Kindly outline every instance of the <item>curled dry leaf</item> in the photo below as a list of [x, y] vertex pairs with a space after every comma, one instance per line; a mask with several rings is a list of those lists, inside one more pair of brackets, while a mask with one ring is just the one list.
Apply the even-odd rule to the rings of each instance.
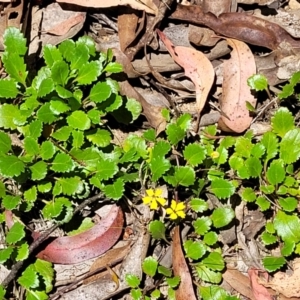
[[158, 34], [176, 63], [183, 67], [185, 71], [185, 75], [191, 79], [195, 86], [196, 93], [197, 113], [200, 114], [206, 102], [208, 94], [212, 86], [214, 79], [214, 71], [213, 67], [211, 63], [204, 54], [194, 49], [186, 47], [178, 46], [174, 46], [172, 43], [161, 31], [157, 30]]
[[254, 107], [256, 106], [256, 100], [247, 84], [247, 79], [251, 76], [256, 73], [256, 66], [253, 54], [247, 45], [243, 42], [232, 39], [227, 39], [228, 44], [232, 47], [231, 58], [224, 62], [223, 71], [223, 84], [222, 88], [221, 109], [223, 113], [219, 121], [219, 125], [222, 130], [226, 131], [239, 133], [245, 131], [250, 126], [252, 119], [246, 106], [246, 100]]
[[184, 255], [182, 251], [180, 235], [180, 230], [179, 226], [176, 226], [173, 237], [173, 246], [172, 256], [174, 275], [176, 276], [180, 276], [180, 282], [179, 286], [176, 290], [176, 300], [195, 300], [197, 299], [194, 292], [191, 276], [189, 269], [186, 263]]
[[37, 257], [44, 260], [54, 263], [63, 264], [75, 264], [100, 255], [104, 253], [114, 245], [119, 238], [121, 234], [124, 220], [122, 211], [120, 207], [113, 205], [108, 215], [90, 229], [82, 233], [72, 236], [67, 236], [56, 238], [45, 247], [45, 249], [38, 253]]
[[[145, 1], [145, 0], [141, 1], [131, 0], [108, 0], [110, 1], [104, 0], [57, 0], [58, 3], [67, 3], [80, 6], [87, 7], [104, 8], [117, 6], [121, 5], [125, 6], [128, 5], [134, 9], [141, 10], [143, 10], [148, 13], [153, 14], [157, 14], [157, 8], [153, 3], [153, 2], [149, 0]], [[142, 3], [144, 2], [145, 4]]]
[[204, 25], [213, 29], [216, 33], [255, 45], [265, 47], [275, 51], [282, 42], [286, 42], [296, 48], [300, 48], [300, 40], [295, 39], [283, 28], [276, 24], [251, 15], [247, 15], [246, 13], [223, 13], [217, 17], [210, 13], [204, 13], [200, 6], [194, 5], [187, 6], [181, 5], [177, 5], [177, 10], [169, 17], [176, 19], [188, 21], [195, 24]]
[[268, 276], [266, 272], [259, 272], [259, 270], [252, 268], [251, 267], [248, 271], [248, 274], [250, 278], [250, 283], [251, 287], [255, 300], [272, 300], [273, 298], [266, 288], [262, 285], [259, 282], [259, 274], [262, 274], [265, 278]]

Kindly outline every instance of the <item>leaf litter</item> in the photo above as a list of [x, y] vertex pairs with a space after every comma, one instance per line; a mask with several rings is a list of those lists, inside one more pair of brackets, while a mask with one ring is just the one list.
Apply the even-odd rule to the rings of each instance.
[[[245, 11], [236, 12], [235, 6], [229, 1], [219, 1], [217, 6], [213, 6], [209, 1], [204, 1], [203, 7], [192, 5], [177, 5], [175, 11], [159, 17], [166, 23], [157, 27], [160, 8], [159, 1], [137, 1], [133, 0], [115, 1], [69, 1], [65, 0], [47, 5], [40, 1], [27, 6], [33, 22], [37, 22], [40, 26], [31, 26], [31, 41], [29, 47], [31, 55], [39, 55], [40, 45], [48, 43], [55, 45], [78, 34], [86, 23], [90, 26], [89, 32], [101, 50], [115, 47], [115, 53], [120, 52], [116, 59], [121, 61], [128, 76], [125, 80], [120, 81], [121, 93], [136, 99], [141, 103], [146, 120], [144, 125], [154, 127], [157, 135], [165, 129], [166, 121], [161, 114], [162, 109], [168, 106], [170, 93], [180, 111], [192, 113], [196, 119], [204, 114], [214, 113], [217, 108], [220, 112], [219, 126], [221, 130], [241, 133], [251, 127], [252, 117], [246, 107], [246, 100], [255, 108], [257, 99], [246, 84], [246, 79], [256, 73], [257, 61], [262, 60], [261, 65], [270, 67], [261, 71], [274, 85], [284, 78], [289, 79], [289, 75], [278, 75], [284, 73], [291, 74], [290, 66], [284, 62], [288, 57], [293, 65], [297, 59], [297, 51], [300, 47], [300, 41], [289, 34], [287, 30], [275, 23], [271, 16], [267, 19], [258, 8], [253, 16], [246, 11], [251, 11], [251, 5], [268, 6], [274, 1], [245, 0], [236, 1], [236, 5], [244, 9], [243, 3], [249, 5]], [[294, 271], [292, 275], [279, 272], [269, 281], [259, 278], [257, 270], [249, 269], [249, 275], [252, 291], [244, 295], [256, 299], [272, 299], [269, 287], [288, 298], [299, 297], [299, 291], [294, 288], [299, 282], [297, 258], [294, 262]], [[137, 65], [141, 57], [139, 43], [149, 32], [154, 35], [147, 41], [150, 51], [150, 65], [153, 56], [158, 54], [158, 64], [152, 65], [153, 69], [166, 74], [179, 71], [178, 65], [183, 68], [187, 77], [191, 80], [190, 86], [194, 86], [194, 90], [189, 89], [180, 76], [175, 79], [183, 89], [173, 89], [167, 86], [162, 94], [164, 99], [155, 105], [147, 101], [146, 94], [154, 88], [160, 91], [162, 84], [153, 83], [151, 68], [145, 61], [142, 67]], [[176, 226], [173, 240], [173, 266], [175, 274], [181, 275], [182, 281], [176, 292], [176, 299], [196, 298], [192, 281], [192, 276], [182, 251], [179, 226]], [[212, 31], [206, 31], [206, 38], [211, 42], [203, 47], [204, 39], [198, 37], [197, 50], [193, 47], [195, 43], [190, 41], [184, 46], [172, 41], [172, 36], [167, 29], [174, 26], [173, 21], [183, 21], [188, 29], [208, 27]], [[120, 221], [111, 225], [118, 229], [112, 242], [106, 244], [106, 234], [102, 238], [105, 249], [86, 256], [81, 254], [65, 257], [57, 254], [57, 248], [52, 259], [51, 246], [43, 250], [38, 257], [48, 257], [53, 263], [72, 264], [99, 255], [109, 249], [119, 238], [124, 224]], [[7, 26], [21, 27], [25, 28], [27, 17], [20, 21], [25, 0], [20, 0], [20, 6], [10, 3], [3, 7], [3, 12], [0, 19], [0, 29], [2, 33]], [[127, 258], [127, 268], [134, 260], [135, 250], [140, 260], [146, 256], [150, 237], [145, 235], [140, 227], [134, 249], [125, 249], [131, 255], [131, 263]], [[87, 14], [82, 7], [101, 8], [98, 23], [86, 19]], [[160, 39], [163, 41], [173, 60], [165, 60]], [[57, 237], [57, 241], [60, 247], [62, 239], [76, 247], [73, 237]], [[210, 60], [217, 46], [221, 45], [220, 36], [226, 38], [227, 44], [223, 43], [218, 52], [220, 56], [214, 54], [214, 58]], [[103, 299], [124, 290], [125, 286], [120, 282], [118, 290], [107, 294]], [[293, 14], [291, 0], [288, 13], [288, 17]], [[109, 265], [112, 259], [108, 256], [108, 260], [100, 265]], [[13, 19], [9, 17], [10, 13], [17, 13], [17, 18]], [[158, 32], [159, 40], [155, 35], [154, 28], [161, 28]], [[53, 15], [58, 16], [57, 23], [53, 25]], [[119, 5], [126, 6], [126, 10], [116, 9]], [[96, 297], [93, 291], [89, 291], [89, 297]], [[224, 279], [230, 283], [227, 271]], [[231, 277], [237, 278], [242, 274], [239, 272]], [[67, 3], [72, 6], [70, 10], [65, 9]], [[105, 223], [105, 219], [98, 224], [99, 228]], [[265, 118], [269, 120], [270, 116], [266, 111]], [[91, 270], [100, 267], [95, 263]], [[119, 27], [119, 34], [112, 29]], [[135, 270], [136, 274], [141, 275], [141, 270]], [[6, 223], [12, 222], [11, 215]], [[72, 10], [73, 5], [77, 5], [77, 9]], [[114, 11], [104, 9], [114, 7]], [[0, 49], [4, 45], [0, 39]], [[195, 103], [187, 101], [191, 97]], [[40, 33], [37, 27], [44, 28]], [[196, 38], [190, 34], [188, 39]], [[52, 12], [47, 17], [47, 10]], [[88, 236], [87, 231], [82, 236]], [[65, 3], [61, 7], [58, 3]], [[275, 10], [281, 11], [279, 6]], [[198, 126], [194, 124], [197, 132]], [[118, 212], [122, 213], [119, 207]]]

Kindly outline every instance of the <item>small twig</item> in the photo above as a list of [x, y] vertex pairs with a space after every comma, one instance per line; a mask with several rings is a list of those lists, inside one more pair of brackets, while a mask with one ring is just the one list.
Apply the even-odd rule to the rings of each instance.
[[[61, 224], [56, 224], [54, 225], [43, 233], [31, 244], [29, 248], [29, 252], [30, 254], [40, 245], [45, 241], [52, 232], [56, 230], [59, 226], [63, 224], [64, 223], [59, 223]], [[22, 267], [25, 261], [19, 261], [13, 265], [11, 270], [7, 277], [5, 278], [1, 284], [5, 289], [13, 280], [14, 280], [17, 275], [18, 272]], [[101, 193], [98, 194], [85, 200], [79, 205], [75, 208], [73, 212], [73, 216], [83, 209], [86, 206], [94, 202], [102, 197], [104, 195]]]

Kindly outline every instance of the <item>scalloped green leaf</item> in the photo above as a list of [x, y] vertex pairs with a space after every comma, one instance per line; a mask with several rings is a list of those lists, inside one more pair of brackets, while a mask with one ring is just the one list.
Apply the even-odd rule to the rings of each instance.
[[34, 267], [33, 265], [29, 265], [17, 280], [20, 285], [27, 289], [34, 288], [38, 287], [39, 283], [39, 280], [38, 275], [34, 269]]
[[[3, 249], [0, 250], [0, 263], [2, 264], [7, 261], [10, 257], [14, 249], [14, 247], [12, 247], [8, 246], [7, 248]], [[0, 286], [1, 288], [1, 284]]]
[[53, 123], [57, 118], [54, 114], [50, 108], [50, 103], [46, 103], [42, 105], [37, 112], [37, 116], [40, 121], [44, 123], [49, 124]]
[[124, 190], [124, 183], [122, 179], [118, 178], [113, 184], [107, 185], [104, 186], [103, 189], [104, 192], [107, 197], [112, 199], [114, 200], [118, 200], [123, 196]]
[[149, 231], [151, 235], [154, 239], [161, 239], [166, 240], [166, 236], [165, 235], [166, 229], [165, 225], [162, 221], [156, 220], [149, 222]]
[[286, 261], [284, 257], [273, 257], [269, 256], [271, 257], [266, 257], [262, 259], [262, 262], [265, 269], [269, 272], [273, 272], [279, 269], [283, 266], [285, 265]]
[[69, 195], [79, 194], [83, 192], [84, 188], [84, 186], [82, 180], [79, 176], [72, 176], [74, 177], [63, 178], [65, 177], [59, 178], [57, 179], [56, 184], [59, 184], [61, 187], [62, 194]]
[[104, 159], [100, 159], [97, 164], [96, 167], [97, 173], [94, 175], [100, 180], [107, 180], [113, 177], [118, 171], [118, 167], [116, 162]]
[[205, 158], [206, 154], [206, 149], [202, 145], [194, 143], [195, 144], [188, 144], [185, 148], [183, 152], [184, 158], [186, 159], [187, 163], [194, 167], [194, 166], [198, 166], [201, 162], [202, 163]]
[[47, 293], [51, 291], [53, 287], [54, 271], [53, 264], [45, 260], [37, 259], [34, 264], [35, 270], [41, 275], [46, 286], [46, 291]]
[[225, 226], [229, 224], [233, 219], [235, 216], [235, 214], [232, 208], [226, 207], [217, 207], [219, 208], [215, 208], [211, 216], [211, 217], [213, 224], [216, 228], [220, 228]]
[[20, 83], [24, 86], [26, 86], [26, 80], [28, 72], [26, 70], [26, 65], [24, 62], [24, 57], [18, 56], [20, 55], [15, 52], [5, 52], [2, 56], [2, 61], [4, 65], [5, 69], [5, 71], [9, 74], [11, 78], [15, 79], [16, 81]]
[[62, 55], [58, 48], [54, 45], [48, 44], [43, 47], [43, 56], [48, 67], [51, 68], [55, 62], [60, 61], [62, 61]]
[[247, 187], [242, 190], [241, 195], [242, 199], [247, 202], [254, 202], [256, 199], [256, 195], [253, 189], [248, 187]]
[[235, 187], [231, 181], [219, 178], [215, 178], [211, 183], [211, 185], [210, 189], [218, 198], [223, 199], [229, 198], [229, 197], [233, 195], [235, 191]]
[[101, 73], [102, 69], [101, 63], [97, 61], [93, 61], [85, 64], [80, 68], [79, 67], [78, 75], [75, 80], [76, 82], [77, 80], [78, 84], [86, 85], [90, 84], [95, 81]]
[[293, 117], [291, 112], [286, 108], [284, 107], [280, 107], [282, 108], [279, 108], [271, 119], [271, 124], [274, 132], [276, 133], [281, 137], [282, 137], [289, 131], [295, 128], [294, 121], [294, 117]]
[[127, 110], [131, 112], [132, 116], [132, 120], [131, 123], [137, 119], [140, 115], [142, 111], [142, 107], [140, 103], [135, 99], [131, 98], [127, 98], [127, 100], [125, 106]]
[[77, 69], [75, 70], [80, 70], [80, 68], [88, 63], [89, 55], [89, 49], [85, 44], [81, 43], [76, 43], [76, 45], [73, 52], [71, 53], [70, 58], [71, 65], [70, 65], [72, 70]]
[[14, 209], [19, 205], [21, 201], [21, 197], [19, 196], [5, 195], [2, 200], [2, 204], [5, 209], [10, 210]]
[[109, 62], [106, 66], [104, 70], [105, 72], [114, 73], [118, 73], [122, 72], [123, 68], [122, 65], [116, 62]]
[[277, 159], [279, 160], [273, 160], [267, 170], [266, 175], [268, 180], [270, 184], [275, 185], [276, 185], [283, 182], [285, 178], [285, 172], [284, 163], [282, 159]]
[[208, 208], [208, 203], [202, 199], [196, 198], [195, 198], [190, 201], [190, 205], [191, 209], [195, 211], [196, 212], [203, 212], [207, 210]]
[[270, 204], [271, 205], [269, 201], [263, 196], [258, 196], [256, 200], [256, 204], [260, 207], [261, 211], [265, 211], [270, 208]]
[[241, 156], [239, 157], [249, 158], [251, 154], [252, 149], [254, 145], [252, 144], [251, 140], [245, 137], [238, 137], [235, 146], [235, 151], [236, 155]]
[[58, 99], [59, 100], [51, 100], [50, 103], [50, 108], [53, 113], [57, 115], [59, 115], [68, 111], [71, 110], [70, 106], [62, 100]]
[[[165, 156], [171, 149], [171, 148], [170, 144], [166, 141], [162, 140], [159, 140], [154, 146], [152, 150], [152, 156], [153, 158], [161, 156], [159, 157], [161, 157]], [[155, 135], [154, 138], [155, 140]]]
[[176, 124], [169, 124], [166, 129], [167, 136], [169, 141], [170, 141], [172, 145], [175, 145], [179, 143], [185, 136], [185, 130], [181, 128], [181, 127]]
[[282, 209], [288, 212], [292, 212], [293, 211], [297, 208], [298, 202], [298, 200], [296, 198], [292, 197], [287, 197], [285, 198], [279, 198], [278, 203], [279, 201], [279, 205], [283, 208]]
[[54, 171], [62, 173], [71, 171], [74, 167], [74, 164], [70, 156], [64, 153], [58, 153], [55, 157], [52, 163], [51, 168]]
[[71, 115], [67, 117], [67, 121], [68, 125], [75, 129], [83, 130], [87, 130], [90, 128], [91, 124], [91, 122], [87, 115], [82, 111], [74, 111]]
[[278, 151], [278, 145], [279, 147], [278, 139], [274, 133], [270, 131], [264, 134], [261, 140], [261, 143], [265, 146], [267, 153], [267, 160], [268, 160], [275, 157], [277, 155]]
[[20, 241], [21, 239], [25, 237], [25, 234], [24, 225], [18, 222], [15, 222], [9, 230], [7, 234], [6, 233], [5, 241], [10, 244], [13, 244]]
[[201, 258], [206, 252], [207, 248], [202, 242], [198, 241], [187, 240], [183, 245], [187, 257], [193, 259], [193, 260], [197, 260]]
[[204, 217], [198, 218], [193, 222], [193, 226], [197, 234], [202, 235], [206, 234], [210, 229], [212, 224], [212, 220], [208, 217]]
[[299, 230], [300, 226], [300, 221], [298, 217], [298, 216], [288, 214], [282, 211], [278, 211], [274, 219], [274, 227], [277, 232], [277, 234], [281, 237], [283, 241], [289, 241], [294, 242], [296, 243], [300, 241], [300, 234]]
[[26, 47], [27, 42], [22, 33], [18, 28], [14, 27], [7, 27], [3, 35], [3, 39], [4, 47], [5, 51], [9, 53], [13, 53], [13, 52], [23, 56], [26, 54], [27, 50], [27, 45]]
[[56, 84], [63, 86], [66, 84], [68, 76], [69, 76], [69, 65], [64, 61], [60, 60], [54, 62], [51, 68], [51, 77]]
[[23, 243], [17, 248], [17, 252], [16, 261], [22, 261], [28, 258], [29, 254], [29, 245], [27, 243]]
[[215, 244], [218, 240], [218, 236], [216, 232], [213, 232], [211, 231], [209, 232], [204, 235], [203, 242], [208, 245], [211, 246]]
[[286, 132], [281, 141], [280, 146], [280, 156], [286, 164], [290, 164], [295, 162], [299, 159], [300, 155], [300, 129], [298, 128]]
[[193, 168], [188, 166], [180, 166], [174, 168], [174, 175], [172, 176], [173, 175], [164, 176], [165, 180], [170, 184], [174, 186], [174, 187], [180, 185], [185, 186], [189, 186], [195, 183], [195, 172]]
[[158, 156], [157, 157], [153, 157], [149, 165], [152, 175], [152, 179], [154, 182], [156, 181], [170, 169], [171, 165], [170, 161], [169, 160], [164, 158], [165, 157]]
[[216, 252], [210, 252], [207, 257], [202, 260], [202, 263], [207, 267], [212, 270], [217, 271], [221, 271], [224, 269], [225, 265], [224, 261], [220, 253]]
[[25, 165], [23, 161], [22, 161], [17, 157], [13, 155], [9, 156], [5, 155], [6, 156], [0, 156], [0, 174], [5, 177], [10, 177], [19, 176], [25, 169]]
[[59, 128], [59, 129], [52, 133], [52, 137], [60, 141], [67, 141], [69, 138], [72, 132], [72, 128], [68, 126], [63, 126]]
[[0, 153], [1, 153], [5, 154], [11, 150], [11, 138], [4, 132], [0, 131]]
[[111, 86], [106, 82], [97, 82], [92, 88], [90, 92], [89, 98], [94, 102], [96, 103], [100, 103], [108, 99], [110, 96], [112, 92]]
[[144, 273], [151, 277], [153, 277], [156, 273], [158, 265], [158, 264], [157, 260], [153, 257], [150, 256], [145, 258], [142, 264], [142, 269]]
[[278, 238], [272, 234], [267, 232], [263, 232], [261, 236], [261, 238], [262, 242], [266, 245], [271, 245], [277, 242], [278, 240]]
[[67, 210], [71, 210], [72, 205], [70, 201], [67, 198], [63, 197], [59, 197], [51, 201], [47, 202], [42, 211], [43, 212], [43, 216], [47, 219], [50, 219], [55, 218], [60, 216], [64, 209], [65, 207]]
[[26, 136], [24, 140], [24, 148], [27, 154], [30, 155], [38, 155], [40, 151], [39, 146], [39, 145], [36, 139], [30, 136]]
[[16, 98], [16, 97], [19, 93], [19, 91], [17, 87], [17, 82], [13, 79], [0, 79], [0, 97], [3, 98], [9, 99], [10, 98]]
[[111, 141], [111, 135], [109, 131], [107, 130], [101, 129], [97, 129], [96, 132], [94, 130], [93, 132], [86, 135], [87, 140], [88, 140], [92, 143], [100, 147], [105, 147], [109, 145]]
[[47, 160], [52, 158], [56, 151], [55, 147], [53, 143], [49, 141], [44, 141], [41, 145], [40, 151], [40, 155], [43, 160]]
[[31, 171], [31, 179], [35, 181], [37, 180], [41, 180], [45, 178], [47, 173], [47, 164], [43, 161], [39, 161], [33, 165], [29, 167]]
[[254, 178], [259, 177], [261, 176], [263, 167], [261, 162], [258, 158], [254, 157], [249, 157], [251, 158], [246, 159], [245, 163], [245, 167], [248, 171], [249, 175]]
[[15, 129], [16, 127], [15, 122], [14, 124], [14, 119], [18, 114], [19, 116], [19, 111], [15, 105], [4, 103], [6, 104], [0, 105], [0, 127], [7, 129]]
[[222, 274], [219, 272], [213, 271], [209, 269], [209, 268], [202, 264], [197, 264], [195, 267], [198, 275], [200, 279], [206, 282], [214, 283], [217, 284], [221, 282], [222, 278]]
[[247, 79], [247, 83], [250, 88], [256, 91], [260, 91], [267, 90], [268, 86], [268, 81], [266, 77], [264, 75], [260, 74], [255, 74], [253, 75]]

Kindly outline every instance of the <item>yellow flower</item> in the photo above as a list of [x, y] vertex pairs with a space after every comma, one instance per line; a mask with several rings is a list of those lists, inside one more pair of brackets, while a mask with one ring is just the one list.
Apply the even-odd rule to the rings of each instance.
[[158, 203], [162, 206], [164, 206], [166, 203], [166, 199], [165, 199], [161, 197], [162, 193], [162, 190], [160, 189], [148, 189], [150, 190], [146, 190], [146, 194], [148, 195], [142, 198], [144, 204], [150, 204], [150, 209], [155, 210], [158, 208]]
[[171, 205], [171, 207], [166, 209], [166, 213], [169, 215], [170, 219], [175, 220], [179, 217], [181, 218], [185, 218], [186, 215], [184, 211], [185, 207], [185, 204], [182, 202], [178, 202], [178, 203], [174, 200], [172, 200]]
[[220, 152], [214, 151], [210, 154], [211, 158], [215, 159], [219, 158], [220, 154], [218, 153]]

